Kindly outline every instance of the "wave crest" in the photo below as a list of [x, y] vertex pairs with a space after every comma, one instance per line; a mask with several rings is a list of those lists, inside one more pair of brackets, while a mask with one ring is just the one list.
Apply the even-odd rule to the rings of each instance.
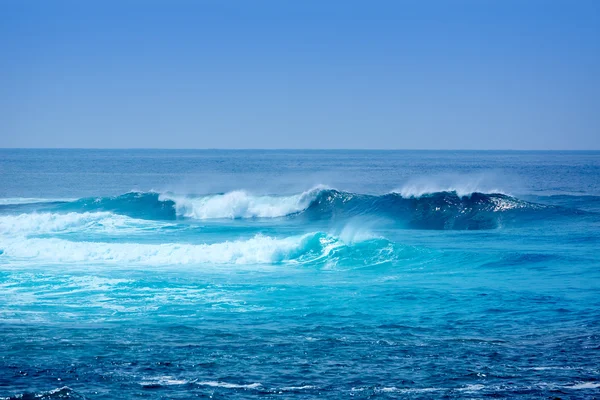
[[556, 211], [557, 208], [523, 201], [507, 195], [497, 193], [487, 194], [476, 192], [466, 196], [461, 196], [454, 192], [438, 192], [417, 197], [405, 197], [397, 193], [391, 193], [381, 196], [351, 193], [334, 190], [326, 190], [321, 192], [311, 204], [301, 215], [313, 219], [328, 219], [345, 218], [364, 215], [378, 216], [392, 220], [408, 228], [419, 229], [490, 229], [507, 224], [517, 223], [534, 218], [548, 216], [540, 211]]
[[318, 187], [296, 195], [286, 196], [254, 196], [244, 191], [235, 191], [221, 194], [198, 197], [192, 197], [176, 196], [164, 194], [158, 197], [162, 201], [173, 201], [177, 215], [200, 220], [213, 219], [266, 218], [282, 217], [299, 212], [307, 208], [323, 188]]
[[379, 217], [393, 221], [400, 226], [415, 229], [490, 229], [508, 225], [516, 225], [535, 220], [542, 220], [563, 215], [572, 215], [584, 212], [578, 210], [524, 201], [504, 194], [473, 192], [463, 195], [456, 191], [446, 191], [409, 196], [394, 192], [382, 195], [360, 194], [319, 187], [298, 194], [286, 196], [252, 195], [244, 191], [237, 191], [220, 194], [200, 196], [184, 196], [167, 193], [161, 194], [153, 192], [133, 192], [114, 197], [88, 198], [70, 202], [45, 204], [38, 208], [46, 212], [73, 213], [89, 213], [110, 212], [138, 219], [153, 220], [171, 220], [180, 219], [203, 220], [219, 219], [304, 218], [311, 220], [331, 220], [353, 218], [358, 216]]

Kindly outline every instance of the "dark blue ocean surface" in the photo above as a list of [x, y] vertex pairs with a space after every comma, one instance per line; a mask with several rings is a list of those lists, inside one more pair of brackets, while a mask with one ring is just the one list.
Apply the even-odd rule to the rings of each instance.
[[66, 150], [0, 150], [0, 398], [172, 399], [203, 398], [299, 398], [306, 399], [369, 398], [600, 398], [600, 152], [268, 151]]

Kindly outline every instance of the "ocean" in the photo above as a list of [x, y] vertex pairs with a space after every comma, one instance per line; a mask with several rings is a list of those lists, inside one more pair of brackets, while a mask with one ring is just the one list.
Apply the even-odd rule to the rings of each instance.
[[276, 399], [497, 398], [600, 398], [600, 152], [425, 151], [143, 150], [47, 150], [1, 149], [0, 162], [0, 399], [177, 399], [200, 398], [227, 399], [270, 398]]

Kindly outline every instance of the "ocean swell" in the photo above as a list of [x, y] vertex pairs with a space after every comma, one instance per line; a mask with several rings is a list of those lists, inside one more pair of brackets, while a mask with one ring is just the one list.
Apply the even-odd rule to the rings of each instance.
[[558, 208], [524, 201], [507, 195], [496, 193], [488, 194], [475, 192], [463, 197], [455, 192], [440, 192], [413, 197], [406, 197], [397, 193], [389, 193], [381, 196], [345, 192], [334, 190], [325, 190], [320, 193], [307, 209], [298, 215], [313, 219], [336, 219], [364, 215], [377, 216], [389, 219], [407, 228], [418, 229], [492, 229], [507, 224], [516, 224], [534, 219], [541, 219], [565, 211]]
[[10, 207], [22, 207], [25, 212], [37, 211], [49, 213], [96, 213], [109, 212], [137, 219], [154, 220], [199, 220], [279, 218], [321, 220], [336, 220], [359, 216], [380, 217], [393, 221], [400, 227], [416, 229], [489, 229], [567, 215], [572, 215], [584, 213], [575, 209], [529, 202], [505, 194], [473, 192], [465, 195], [452, 191], [439, 192], [409, 196], [394, 192], [380, 195], [354, 193], [319, 187], [298, 194], [285, 196], [271, 195], [256, 196], [244, 191], [236, 191], [220, 194], [197, 196], [150, 192], [132, 192], [112, 197], [85, 198], [69, 202], [61, 202], [26, 204]]

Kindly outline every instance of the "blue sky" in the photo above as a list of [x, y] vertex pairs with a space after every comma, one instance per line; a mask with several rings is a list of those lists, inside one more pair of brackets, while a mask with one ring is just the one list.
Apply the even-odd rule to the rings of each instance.
[[456, 149], [600, 149], [600, 1], [473, 0], [439, 1], [264, 1], [142, 1], [53, 1], [5, 0], [0, 2], [0, 147], [307, 148]]

